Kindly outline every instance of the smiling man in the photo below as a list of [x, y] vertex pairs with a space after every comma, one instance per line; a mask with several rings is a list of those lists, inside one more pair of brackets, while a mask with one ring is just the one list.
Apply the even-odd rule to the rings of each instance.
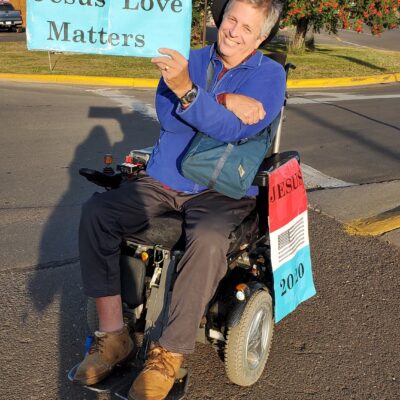
[[285, 74], [282, 67], [256, 50], [277, 22], [282, 6], [278, 0], [231, 0], [227, 5], [219, 31], [217, 44], [192, 51], [188, 60], [172, 49], [160, 49], [161, 56], [151, 60], [160, 69], [162, 76], [156, 94], [156, 107], [160, 125], [160, 136], [149, 161], [145, 175], [114, 190], [93, 196], [83, 207], [80, 229], [80, 257], [85, 294], [96, 299], [100, 330], [95, 335], [95, 342], [78, 369], [74, 381], [86, 385], [96, 383], [109, 374], [115, 365], [126, 359], [133, 350], [133, 343], [123, 322], [120, 291], [119, 246], [125, 232], [132, 234], [141, 230], [152, 218], [173, 210], [182, 213], [186, 242], [185, 252], [177, 267], [177, 274], [172, 293], [168, 321], [158, 342], [151, 347], [143, 370], [133, 383], [128, 398], [132, 400], [163, 400], [172, 387], [185, 355], [194, 351], [196, 334], [200, 321], [220, 281], [227, 272], [226, 255], [230, 244], [229, 235], [255, 207], [256, 187], [251, 187], [242, 199], [236, 200], [192, 182], [181, 174], [180, 163], [192, 139], [198, 131], [223, 142], [230, 142], [251, 137], [267, 127], [279, 113], [284, 101], [285, 89]]

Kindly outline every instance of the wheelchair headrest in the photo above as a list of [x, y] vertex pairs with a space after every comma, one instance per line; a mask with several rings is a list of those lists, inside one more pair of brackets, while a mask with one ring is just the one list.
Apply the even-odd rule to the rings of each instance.
[[[219, 28], [220, 25], [222, 21], [223, 15], [224, 10], [229, 0], [213, 0], [211, 7], [212, 15], [217, 28]], [[272, 40], [277, 33], [279, 29], [280, 22], [280, 18], [278, 18], [278, 20], [274, 27], [272, 29], [267, 39], [260, 44], [260, 47]]]

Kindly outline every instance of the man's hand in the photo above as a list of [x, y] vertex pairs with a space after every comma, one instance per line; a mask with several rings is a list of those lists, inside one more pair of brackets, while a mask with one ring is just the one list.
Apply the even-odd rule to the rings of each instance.
[[229, 93], [227, 93], [225, 101], [227, 109], [235, 114], [244, 124], [248, 125], [252, 125], [257, 123], [265, 117], [266, 113], [262, 104], [262, 103], [250, 97], [244, 95]]
[[150, 59], [160, 70], [166, 84], [176, 95], [179, 98], [186, 94], [192, 87], [192, 82], [189, 75], [188, 66], [188, 61], [177, 51], [165, 48], [160, 48], [158, 51], [162, 54], [168, 55], [167, 57], [161, 56]]

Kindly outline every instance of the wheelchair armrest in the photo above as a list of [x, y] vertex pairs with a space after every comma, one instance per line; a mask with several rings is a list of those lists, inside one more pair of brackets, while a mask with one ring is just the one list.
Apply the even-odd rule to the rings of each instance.
[[112, 174], [106, 174], [102, 172], [95, 170], [87, 168], [79, 168], [79, 174], [83, 176], [88, 180], [93, 183], [99, 186], [107, 188], [118, 188], [120, 185], [122, 180], [122, 176], [120, 172]]
[[262, 187], [268, 187], [268, 178], [271, 173], [294, 158], [300, 163], [300, 157], [298, 151], [285, 151], [287, 152], [277, 153], [267, 158], [265, 158], [260, 166], [256, 176], [252, 184]]

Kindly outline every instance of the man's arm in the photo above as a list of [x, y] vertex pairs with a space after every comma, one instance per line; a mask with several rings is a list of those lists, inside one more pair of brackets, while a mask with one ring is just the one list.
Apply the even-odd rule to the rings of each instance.
[[250, 125], [256, 124], [261, 120], [265, 118], [266, 114], [262, 103], [250, 97], [238, 94], [232, 93], [223, 93], [219, 95], [218, 94], [217, 99], [218, 103], [222, 105], [237, 116], [241, 120], [243, 124]]
[[193, 104], [185, 110], [177, 109], [177, 115], [183, 120], [200, 131], [216, 139], [227, 142], [235, 141], [255, 135], [268, 126], [275, 118], [279, 113], [283, 104], [285, 95], [285, 72], [279, 65], [274, 72], [273, 68], [271, 74], [264, 74], [253, 79], [248, 79], [243, 86], [237, 89], [237, 94], [253, 98], [261, 103], [267, 112], [266, 116], [261, 120], [255, 124], [249, 125], [244, 124], [236, 115], [215, 101], [213, 95], [209, 94], [203, 89], [199, 87], [199, 93]]
[[[181, 119], [194, 128], [212, 137], [225, 142], [234, 141], [254, 135], [269, 125], [278, 114], [283, 104], [285, 92], [285, 72], [278, 64], [271, 64], [268, 73], [259, 74], [252, 79], [248, 79], [242, 87], [237, 89], [236, 95], [243, 95], [242, 99], [236, 96], [235, 100], [239, 99], [243, 103], [246, 96], [248, 103], [254, 100], [262, 104], [262, 108], [268, 111], [267, 115], [256, 123], [248, 125], [243, 122], [240, 117], [215, 101], [214, 95], [210, 94], [200, 87], [196, 98], [189, 108], [183, 109], [179, 106], [176, 112]], [[157, 57], [152, 60], [160, 69], [166, 85], [179, 97], [193, 86], [189, 74], [187, 60], [177, 52], [167, 49], [160, 49], [161, 53], [168, 55], [172, 58], [162, 57]], [[240, 111], [238, 107], [232, 106], [237, 114], [248, 112], [245, 110]], [[243, 119], [248, 118], [248, 122], [255, 122], [256, 118], [253, 114], [254, 121], [242, 114]]]

